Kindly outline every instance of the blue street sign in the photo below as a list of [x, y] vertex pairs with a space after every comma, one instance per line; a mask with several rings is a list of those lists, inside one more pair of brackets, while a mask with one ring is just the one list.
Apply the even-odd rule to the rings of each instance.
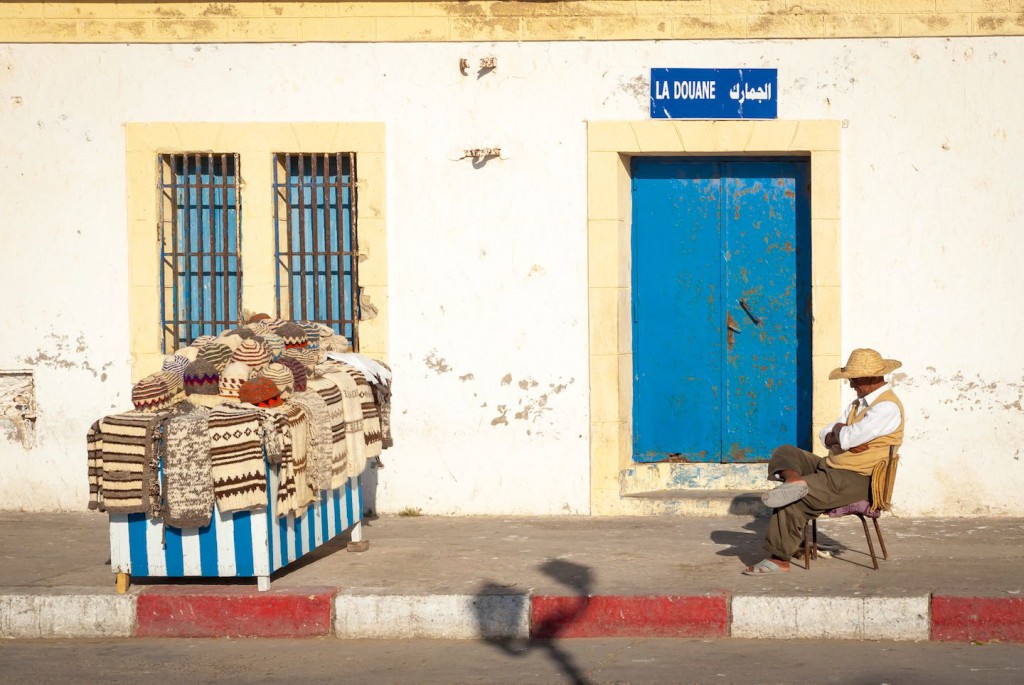
[[651, 68], [650, 118], [669, 119], [777, 119], [777, 69], [719, 69]]

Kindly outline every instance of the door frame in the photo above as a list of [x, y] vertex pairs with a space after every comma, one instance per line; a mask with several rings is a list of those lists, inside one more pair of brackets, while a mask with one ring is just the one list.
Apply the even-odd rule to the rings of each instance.
[[841, 400], [841, 385], [827, 380], [829, 370], [841, 365], [840, 180], [841, 122], [828, 120], [772, 121], [588, 121], [588, 256], [591, 512], [596, 516], [647, 513], [635, 500], [624, 500], [621, 493], [629, 489], [624, 480], [632, 468], [632, 417], [631, 222], [632, 210], [630, 160], [636, 156], [809, 156], [811, 165], [812, 429], [813, 433], [833, 419]]

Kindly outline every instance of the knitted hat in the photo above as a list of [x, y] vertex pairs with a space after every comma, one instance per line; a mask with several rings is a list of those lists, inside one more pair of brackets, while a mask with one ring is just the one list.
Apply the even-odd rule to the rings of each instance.
[[181, 397], [184, 393], [183, 375], [170, 371], [160, 371], [157, 375], [164, 379], [168, 387], [171, 397], [172, 402], [180, 401]]
[[291, 358], [295, 359], [307, 369], [307, 377], [315, 367], [319, 360], [319, 352], [298, 348], [286, 349], [282, 356], [282, 360], [285, 358]]
[[307, 340], [307, 349], [316, 350], [320, 350], [320, 330], [317, 324], [310, 322], [301, 322], [298, 324], [302, 327], [306, 334]]
[[231, 335], [235, 335], [243, 338], [244, 339], [249, 339], [254, 337], [257, 335], [252, 331], [248, 329], [240, 327], [239, 328], [230, 329], [224, 333]]
[[305, 367], [296, 357], [281, 356], [279, 363], [291, 372], [293, 380], [293, 388], [294, 392], [305, 392], [307, 388], [307, 379], [308, 375]]
[[290, 322], [286, 321], [288, 320], [277, 318], [273, 318], [262, 321], [270, 327], [272, 331], [277, 332], [280, 327]]
[[219, 374], [217, 370], [208, 360], [198, 359], [186, 367], [183, 376], [185, 391], [188, 395], [196, 394], [217, 395], [219, 391]]
[[345, 336], [336, 335], [325, 339], [321, 340], [320, 346], [322, 351], [345, 352], [351, 351], [351, 345]]
[[[257, 405], [274, 401], [275, 399], [280, 400], [280, 389], [269, 379], [262, 376], [258, 376], [241, 384], [239, 391], [239, 398], [241, 402]], [[274, 406], [266, 404], [264, 406]]]
[[175, 356], [181, 356], [186, 358], [189, 362], [197, 360], [199, 350], [198, 348], [191, 346], [186, 346], [175, 351]]
[[220, 374], [219, 387], [219, 393], [221, 397], [238, 401], [240, 386], [254, 376], [254, 369], [241, 362], [233, 361], [228, 364]]
[[208, 360], [220, 373], [231, 359], [233, 353], [232, 348], [219, 342], [215, 342], [206, 345], [201, 351], [198, 358]]
[[246, 321], [247, 324], [264, 321], [270, 319], [271, 319], [270, 315], [263, 313], [258, 313], [250, 316]]
[[276, 332], [284, 341], [286, 349], [301, 348], [306, 349], [308, 342], [305, 330], [296, 323], [288, 322], [278, 328]]
[[272, 329], [266, 324], [262, 322], [255, 322], [244, 325], [244, 329], [250, 330], [258, 336], [261, 336], [267, 333], [272, 332]]
[[260, 375], [269, 379], [281, 390], [282, 399], [287, 399], [294, 390], [294, 376], [290, 369], [285, 365], [278, 363], [272, 363], [260, 372]]
[[165, 379], [159, 374], [151, 374], [138, 382], [132, 389], [132, 401], [136, 410], [146, 412], [156, 412], [169, 408], [172, 394]]
[[264, 346], [255, 340], [247, 340], [242, 342], [234, 352], [232, 359], [243, 363], [258, 371], [270, 363], [270, 354]]
[[272, 332], [269, 332], [261, 335], [261, 339], [264, 345], [268, 350], [271, 356], [271, 361], [276, 361], [285, 350], [284, 340], [278, 335]]
[[233, 333], [222, 334], [218, 339], [218, 343], [226, 346], [233, 351], [236, 350], [244, 338]]
[[211, 335], [202, 335], [192, 340], [191, 346], [195, 347], [200, 350], [201, 350], [208, 344], [214, 341], [215, 337]]
[[320, 335], [321, 341], [326, 338], [336, 335], [334, 329], [330, 326], [326, 324], [320, 323], [316, 323], [316, 325], [320, 331]]
[[184, 356], [178, 355], [167, 355], [164, 359], [161, 369], [163, 371], [172, 373], [183, 379], [183, 374], [185, 368], [191, 360]]

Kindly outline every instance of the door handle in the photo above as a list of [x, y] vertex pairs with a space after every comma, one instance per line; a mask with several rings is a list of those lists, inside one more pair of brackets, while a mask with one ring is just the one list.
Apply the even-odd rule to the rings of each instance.
[[732, 321], [730, 316], [730, 321], [726, 324], [729, 331], [736, 333], [740, 333], [742, 331], [738, 327], [734, 321]]
[[738, 301], [741, 307], [751, 320], [754, 325], [761, 325], [761, 319], [753, 314], [750, 308], [745, 299], [742, 298]]

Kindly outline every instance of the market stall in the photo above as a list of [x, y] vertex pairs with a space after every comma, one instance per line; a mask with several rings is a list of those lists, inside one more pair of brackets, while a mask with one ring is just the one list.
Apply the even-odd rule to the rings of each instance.
[[383, 363], [348, 351], [348, 341], [323, 324], [265, 319], [212, 336], [202, 336], [165, 358], [162, 370], [144, 378], [132, 388], [134, 410], [104, 417], [93, 424], [87, 435], [90, 507], [110, 515], [111, 566], [120, 592], [126, 591], [131, 577], [224, 577], [257, 578], [259, 590], [269, 589], [270, 575], [334, 538], [351, 530], [351, 550], [366, 549], [361, 530], [362, 496], [360, 473], [390, 445], [390, 369]]

